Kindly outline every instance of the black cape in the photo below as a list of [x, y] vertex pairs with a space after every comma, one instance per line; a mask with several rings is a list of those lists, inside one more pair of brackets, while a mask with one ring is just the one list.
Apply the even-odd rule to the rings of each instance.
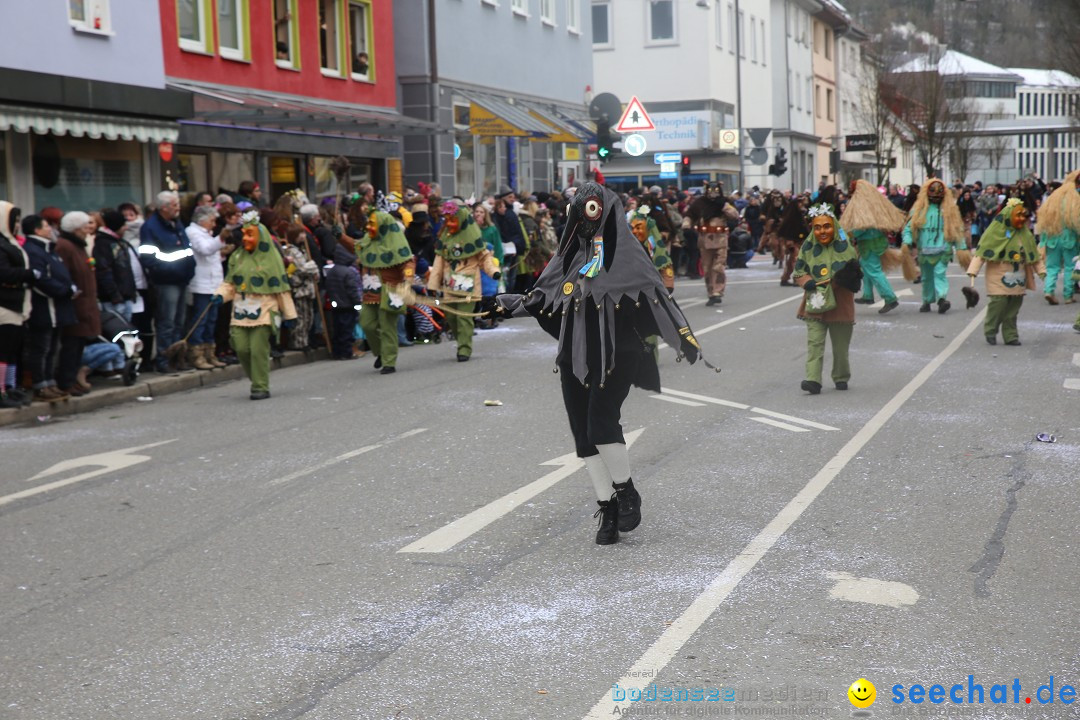
[[[616, 350], [627, 351], [634, 348], [616, 348], [616, 313], [630, 313], [633, 326], [640, 339], [658, 334], [692, 364], [699, 358], [701, 348], [681, 310], [668, 292], [650, 258], [627, 224], [622, 204], [612, 191], [602, 188], [604, 213], [601, 223], [605, 260], [595, 278], [583, 277], [579, 271], [593, 256], [592, 238], [575, 237], [581, 210], [572, 204], [558, 254], [552, 258], [530, 291], [524, 296], [499, 296], [498, 303], [515, 315], [528, 314], [536, 318], [542, 328], [559, 341], [558, 359], [563, 362], [568, 356], [575, 377], [584, 384], [591, 372], [597, 372], [602, 379], [613, 369]], [[651, 366], [638, 373], [635, 385], [656, 392], [660, 391], [659, 375], [651, 353], [647, 353]], [[589, 368], [587, 347], [589, 336], [600, 342], [599, 368]], [[584, 313], [583, 303], [592, 303], [598, 312]], [[575, 322], [567, 322], [573, 313]]]

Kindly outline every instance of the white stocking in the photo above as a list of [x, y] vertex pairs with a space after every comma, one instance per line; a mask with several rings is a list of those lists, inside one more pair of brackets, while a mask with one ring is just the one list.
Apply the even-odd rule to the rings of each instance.
[[598, 500], [605, 501], [609, 499], [613, 491], [610, 485], [610, 476], [607, 467], [599, 454], [583, 458], [587, 470], [597, 495]]
[[597, 449], [607, 468], [612, 483], [625, 483], [631, 476], [630, 472], [627, 446], [623, 443], [615, 443], [611, 444], [598, 445]]

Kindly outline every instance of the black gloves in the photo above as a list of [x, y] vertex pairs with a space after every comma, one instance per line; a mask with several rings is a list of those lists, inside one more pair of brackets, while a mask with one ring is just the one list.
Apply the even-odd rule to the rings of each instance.
[[857, 293], [861, 288], [862, 272], [858, 260], [852, 259], [847, 262], [834, 276], [834, 281], [846, 289], [853, 293]]
[[803, 286], [803, 290], [806, 292], [813, 292], [817, 286], [815, 281], [811, 277]]

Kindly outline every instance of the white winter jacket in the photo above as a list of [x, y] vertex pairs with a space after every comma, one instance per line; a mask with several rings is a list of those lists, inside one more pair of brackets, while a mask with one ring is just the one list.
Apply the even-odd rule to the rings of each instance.
[[190, 293], [198, 294], [214, 294], [223, 281], [223, 271], [221, 250], [225, 247], [222, 242], [199, 225], [192, 223], [187, 227], [187, 236], [194, 254], [196, 265], [195, 275], [189, 286]]

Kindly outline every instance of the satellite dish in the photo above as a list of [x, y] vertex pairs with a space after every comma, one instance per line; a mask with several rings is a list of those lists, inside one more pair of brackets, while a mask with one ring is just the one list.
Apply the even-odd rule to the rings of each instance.
[[622, 113], [622, 105], [618, 98], [612, 93], [601, 93], [594, 97], [589, 106], [589, 114], [591, 119], [599, 124], [612, 125], [618, 121]]

